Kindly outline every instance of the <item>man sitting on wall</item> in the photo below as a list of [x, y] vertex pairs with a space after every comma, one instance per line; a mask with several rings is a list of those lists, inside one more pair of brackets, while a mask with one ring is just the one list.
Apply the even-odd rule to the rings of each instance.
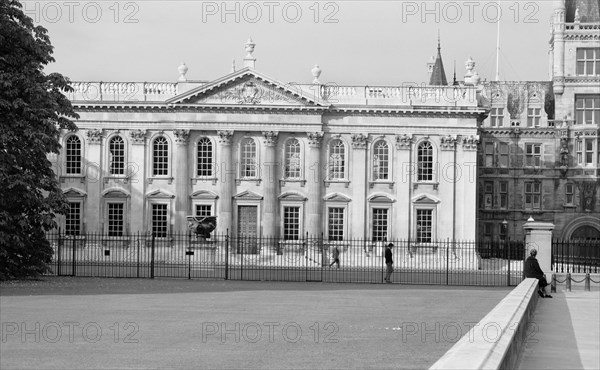
[[545, 293], [545, 286], [549, 285], [546, 279], [545, 275], [541, 269], [538, 262], [536, 258], [537, 252], [536, 248], [530, 251], [530, 256], [526, 260], [524, 266], [524, 274], [526, 278], [535, 278], [539, 280], [538, 289], [538, 293], [541, 297], [546, 298], [552, 298], [552, 296]]

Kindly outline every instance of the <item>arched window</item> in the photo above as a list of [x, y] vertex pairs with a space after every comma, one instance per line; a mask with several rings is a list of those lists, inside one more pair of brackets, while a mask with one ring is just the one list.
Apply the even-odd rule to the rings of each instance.
[[253, 178], [257, 177], [257, 150], [255, 141], [251, 138], [245, 138], [241, 144], [241, 156], [240, 160], [241, 166], [241, 178]]
[[77, 136], [73, 135], [66, 138], [66, 159], [65, 157], [66, 165], [66, 174], [81, 174], [81, 140]]
[[417, 181], [433, 181], [433, 148], [431, 143], [427, 141], [421, 143], [418, 147], [417, 160]]
[[373, 180], [389, 180], [389, 148], [387, 144], [384, 140], [378, 140], [373, 146]]
[[345, 179], [345, 164], [346, 160], [345, 155], [345, 146], [342, 140], [337, 139], [330, 142], [329, 151], [329, 161], [328, 165], [329, 171], [329, 180], [341, 179]]
[[125, 167], [125, 153], [124, 140], [119, 136], [115, 136], [110, 140], [109, 145], [109, 153], [110, 175], [124, 175]]
[[152, 150], [153, 148], [153, 176], [161, 176], [168, 175], [169, 165], [168, 166], [169, 150], [169, 145], [167, 140], [164, 136], [160, 136], [154, 140]]
[[301, 149], [299, 141], [296, 139], [291, 139], [286, 142], [285, 149], [285, 179], [299, 179], [301, 176]]
[[213, 176], [213, 147], [212, 143], [210, 139], [206, 137], [202, 137], [198, 142], [197, 147], [197, 176], [204, 177], [208, 177]]

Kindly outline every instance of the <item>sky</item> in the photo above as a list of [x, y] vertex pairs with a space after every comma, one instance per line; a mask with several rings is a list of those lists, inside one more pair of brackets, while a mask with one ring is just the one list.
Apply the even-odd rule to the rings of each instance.
[[548, 81], [548, 46], [552, 1], [286, 1], [160, 1], [146, 0], [130, 1], [100, 0], [92, 1], [56, 0], [23, 1], [24, 12], [49, 31], [56, 61], [47, 67], [47, 72], [59, 72], [75, 81], [131, 81], [176, 82], [179, 76], [177, 68], [184, 61], [189, 69], [186, 77], [190, 80], [213, 80], [230, 73], [233, 59], [238, 68], [243, 67], [244, 45], [250, 36], [255, 44], [256, 70], [282, 82], [310, 83], [313, 78], [311, 70], [316, 63], [322, 69], [321, 82], [342, 85], [384, 86], [415, 82], [420, 84], [427, 81], [426, 62], [437, 53], [438, 32], [441, 40], [441, 50], [448, 81], [452, 80], [454, 61], [459, 79], [465, 74], [464, 62], [471, 56], [482, 79], [494, 80], [496, 72], [496, 45], [498, 20], [500, 24], [500, 80], [524, 81]]

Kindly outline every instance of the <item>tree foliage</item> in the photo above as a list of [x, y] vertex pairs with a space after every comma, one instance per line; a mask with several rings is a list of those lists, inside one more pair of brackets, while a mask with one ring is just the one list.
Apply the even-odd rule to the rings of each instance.
[[54, 60], [52, 56], [53, 49], [45, 28], [34, 25], [32, 20], [23, 13], [21, 4], [15, 0], [1, 0], [0, 5], [0, 188], [3, 192], [0, 196], [0, 279], [9, 279], [36, 276], [47, 271], [52, 255], [52, 249], [44, 234], [56, 225], [54, 219], [56, 213], [63, 213], [67, 206], [47, 154], [59, 152], [59, 134], [61, 129], [75, 130], [77, 126], [70, 120], [78, 118], [64, 92], [71, 91], [68, 79], [57, 73], [44, 74], [43, 68]]

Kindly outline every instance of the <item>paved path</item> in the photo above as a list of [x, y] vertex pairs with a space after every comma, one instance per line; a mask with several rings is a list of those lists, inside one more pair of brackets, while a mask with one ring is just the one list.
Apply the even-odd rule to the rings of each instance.
[[539, 299], [537, 305], [533, 319], [529, 327], [526, 346], [523, 353], [520, 369], [600, 369], [600, 306], [600, 291], [596, 289], [589, 292], [575, 289], [571, 292], [561, 291], [552, 293], [553, 299]]

